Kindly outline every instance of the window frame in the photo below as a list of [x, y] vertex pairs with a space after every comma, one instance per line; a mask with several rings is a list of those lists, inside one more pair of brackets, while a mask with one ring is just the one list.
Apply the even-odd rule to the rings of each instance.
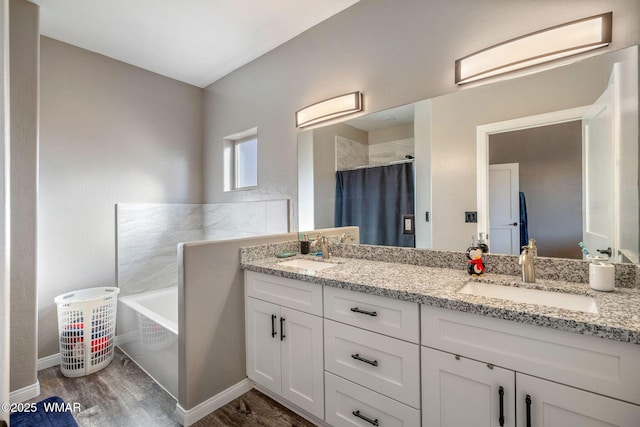
[[[223, 157], [224, 183], [224, 192], [254, 190], [258, 188], [259, 184], [259, 168], [258, 163], [259, 149], [258, 147], [259, 143], [257, 127], [230, 135], [224, 138], [224, 153]], [[251, 141], [255, 141], [255, 153], [256, 157], [255, 174], [256, 174], [255, 185], [249, 186], [238, 186], [238, 177], [240, 172], [238, 151], [241, 144], [246, 143]]]

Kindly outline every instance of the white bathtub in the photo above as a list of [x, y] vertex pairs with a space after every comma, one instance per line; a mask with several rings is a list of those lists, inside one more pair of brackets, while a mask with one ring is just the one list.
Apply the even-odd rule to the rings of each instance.
[[119, 347], [137, 364], [176, 399], [178, 395], [178, 295], [177, 285], [169, 288], [121, 297], [119, 301], [117, 326], [119, 342]]
[[137, 312], [158, 323], [176, 335], [178, 335], [178, 291], [177, 287], [171, 287], [169, 288], [121, 297], [119, 301], [130, 307]]

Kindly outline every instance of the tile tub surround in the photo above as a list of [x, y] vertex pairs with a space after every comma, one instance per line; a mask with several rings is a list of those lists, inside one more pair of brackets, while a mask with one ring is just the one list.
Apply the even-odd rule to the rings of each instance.
[[[479, 279], [471, 278], [464, 268], [466, 264], [463, 254], [424, 250], [391, 248], [383, 248], [361, 245], [333, 245], [334, 261], [340, 263], [339, 267], [316, 271], [309, 271], [277, 265], [281, 260], [272, 255], [296, 241], [277, 245], [245, 248], [241, 251], [242, 267], [253, 271], [403, 300], [497, 318], [625, 342], [640, 344], [640, 289], [635, 287], [619, 287], [613, 292], [598, 292], [591, 289], [588, 284], [540, 278], [535, 284], [525, 284], [513, 275], [489, 273]], [[587, 313], [457, 293], [469, 280], [478, 280], [501, 284], [536, 288], [592, 296], [595, 300], [599, 310], [598, 314]], [[371, 258], [378, 258], [383, 254], [393, 255], [392, 259], [385, 261], [357, 258], [352, 255], [364, 252]], [[342, 250], [353, 256], [347, 258], [335, 256]], [[427, 261], [440, 266], [426, 267]], [[457, 268], [447, 268], [440, 263]]]
[[177, 247], [178, 243], [207, 240], [221, 240], [281, 233], [286, 233], [289, 229], [289, 200], [273, 200], [267, 201], [203, 204], [118, 204], [116, 208], [117, 234], [117, 281], [123, 295], [160, 289], [176, 285], [178, 276], [177, 255]]

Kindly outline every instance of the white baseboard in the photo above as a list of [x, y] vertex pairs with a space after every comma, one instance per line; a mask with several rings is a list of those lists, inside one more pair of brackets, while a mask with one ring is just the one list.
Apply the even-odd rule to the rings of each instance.
[[19, 403], [36, 397], [40, 395], [40, 386], [39, 381], [35, 381], [37, 382], [33, 384], [14, 391], [10, 392], [10, 403]]
[[179, 421], [184, 427], [188, 427], [204, 417], [252, 389], [254, 385], [252, 381], [246, 378], [232, 386], [203, 402], [191, 409], [185, 410], [178, 402], [175, 412]]
[[38, 359], [37, 364], [37, 370], [39, 371], [58, 365], [60, 365], [61, 361], [61, 358], [60, 353], [58, 353]]
[[[59, 352], [55, 354], [38, 359], [37, 364], [37, 370], [40, 371], [51, 367], [56, 366], [61, 364], [61, 357]], [[114, 337], [114, 346], [118, 346], [125, 342], [125, 337], [119, 336]]]

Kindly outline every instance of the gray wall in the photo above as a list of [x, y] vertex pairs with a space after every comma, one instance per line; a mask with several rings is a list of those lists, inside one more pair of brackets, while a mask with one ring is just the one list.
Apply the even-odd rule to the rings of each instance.
[[[244, 275], [240, 267], [240, 248], [250, 246], [299, 240], [297, 233], [281, 234], [224, 241], [186, 243], [179, 246], [179, 322], [179, 403], [182, 409], [189, 410], [246, 378], [245, 325], [244, 304]], [[326, 236], [339, 236], [346, 231], [355, 237], [354, 243], [359, 243], [359, 232], [357, 227], [345, 227], [337, 229], [322, 229], [316, 230]], [[272, 255], [275, 251], [265, 251], [265, 256]]]
[[75, 289], [116, 285], [116, 260], [115, 203], [200, 203], [202, 199], [202, 112], [203, 90], [73, 46], [43, 37], [41, 45], [41, 104], [39, 186], [38, 252], [39, 358], [58, 352], [55, 296]]
[[10, 378], [10, 387], [12, 391], [35, 384], [37, 380], [35, 355], [36, 347], [36, 236], [38, 112], [39, 12], [39, 6], [23, 0], [9, 0], [10, 24], [10, 58], [10, 219], [11, 223], [10, 250], [11, 333], [10, 352], [11, 367]]
[[[533, 2], [518, 2], [499, 0], [453, 2], [449, 0], [405, 0], [400, 8], [395, 0], [369, 0], [360, 2], [211, 85], [206, 89], [205, 168], [205, 202], [215, 202], [254, 198], [284, 197], [296, 200], [296, 132], [293, 113], [306, 105], [337, 95], [357, 90], [364, 92], [365, 113], [372, 112], [456, 91], [454, 80], [454, 61], [458, 58], [513, 37], [554, 25], [612, 10], [614, 14], [614, 42], [606, 49], [613, 50], [640, 43], [640, 3], [636, 0], [544, 0]], [[224, 193], [222, 162], [223, 136], [254, 126], [258, 126], [260, 138], [259, 189], [247, 192]], [[293, 219], [297, 218], [297, 207], [294, 206]], [[465, 232], [465, 243], [471, 234]]]
[[539, 256], [582, 259], [582, 253], [577, 245], [582, 239], [582, 126], [580, 121], [570, 122], [490, 135], [489, 142], [489, 164], [519, 163], [519, 190], [525, 193], [527, 208], [529, 237], [536, 239]]

